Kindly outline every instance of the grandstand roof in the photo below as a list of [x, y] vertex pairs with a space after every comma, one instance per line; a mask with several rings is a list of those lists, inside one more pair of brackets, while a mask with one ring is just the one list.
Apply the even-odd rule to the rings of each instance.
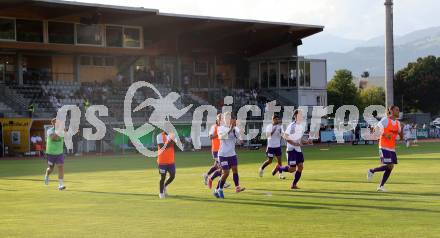
[[[265, 21], [245, 19], [231, 18], [216, 17], [206, 16], [190, 15], [184, 14], [162, 13], [157, 9], [148, 8], [140, 7], [133, 7], [112, 5], [93, 3], [89, 3], [73, 1], [57, 0], [32, 0], [32, 2], [39, 3], [56, 4], [83, 7], [90, 7], [108, 9], [121, 10], [137, 12], [149, 12], [156, 13], [157, 15], [196, 19], [220, 21], [241, 22], [258, 23], [263, 24], [282, 25], [298, 27], [306, 27], [322, 29], [324, 28], [324, 26], [292, 23], [283, 22]], [[9, 2], [27, 2], [27, 0], [12, 0]]]
[[324, 26], [290, 23], [214, 17], [167, 13], [163, 13], [158, 10], [139, 7], [130, 7], [57, 0], [5, 0], [0, 2], [0, 8], [29, 10], [36, 12], [42, 12], [44, 18], [48, 20], [58, 20], [80, 16], [85, 17], [98, 13], [100, 22], [106, 24], [138, 25], [144, 27], [144, 34], [151, 38], [145, 40], [155, 43], [161, 42], [160, 46], [152, 45], [158, 48], [168, 48], [177, 44], [170, 39], [178, 39], [182, 48], [215, 48], [222, 52], [244, 52], [248, 55], [254, 55], [279, 46], [289, 43], [301, 45], [301, 39], [317, 33], [323, 31]]

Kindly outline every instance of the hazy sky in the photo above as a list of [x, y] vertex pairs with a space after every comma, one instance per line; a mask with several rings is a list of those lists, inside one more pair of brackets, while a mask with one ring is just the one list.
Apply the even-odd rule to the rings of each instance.
[[[82, 2], [90, 2], [115, 5], [133, 6], [158, 9], [162, 12], [166, 12], [199, 15], [277, 21], [283, 21], [296, 23], [324, 25], [326, 33], [352, 39], [367, 39], [383, 34], [384, 28], [384, 0], [265, 0], [152, 0], [76, 0]], [[401, 35], [416, 30], [439, 25], [440, 0], [394, 0], [395, 22], [395, 33]]]

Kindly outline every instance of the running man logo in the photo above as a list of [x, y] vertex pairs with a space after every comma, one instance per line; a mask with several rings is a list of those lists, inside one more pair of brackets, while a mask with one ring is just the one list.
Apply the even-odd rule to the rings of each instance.
[[[154, 85], [144, 81], [140, 81], [131, 85], [126, 94], [124, 102], [124, 117], [125, 129], [113, 128], [117, 131], [129, 137], [130, 140], [139, 152], [148, 157], [152, 157], [157, 156], [158, 151], [152, 151], [147, 148], [141, 143], [140, 138], [145, 135], [151, 132], [156, 128], [166, 132], [168, 134], [177, 134], [175, 128], [170, 121], [170, 117], [178, 119], [190, 110], [193, 105], [192, 104], [182, 109], [177, 109], [174, 103], [179, 99], [180, 95], [174, 92], [170, 93], [164, 98]], [[151, 114], [148, 121], [141, 126], [135, 129], [132, 118], [131, 106], [135, 92], [143, 87], [147, 87], [154, 91], [158, 98], [148, 98], [133, 110], [134, 113], [141, 110], [148, 106], [154, 107], [154, 111]], [[175, 136], [174, 140], [179, 149], [183, 150], [183, 145], [178, 136]], [[163, 150], [162, 148], [159, 152], [160, 154]]]

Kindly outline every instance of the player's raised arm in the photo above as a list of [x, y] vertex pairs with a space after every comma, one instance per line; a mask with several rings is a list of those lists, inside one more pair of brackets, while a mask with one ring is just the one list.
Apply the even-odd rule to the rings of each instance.
[[229, 131], [227, 127], [219, 127], [218, 130], [218, 138], [221, 139], [226, 139], [228, 136]]
[[234, 132], [238, 141], [238, 144], [243, 144], [244, 142], [243, 134], [241, 134], [241, 130], [243, 130], [239, 127], [237, 125], [234, 129]]
[[373, 128], [374, 134], [382, 134], [390, 140], [392, 135], [388, 133], [384, 133], [384, 127], [385, 129], [388, 125], [388, 119], [387, 117], [383, 117]]
[[160, 133], [157, 138], [157, 143], [160, 150], [163, 150], [169, 147], [169, 146], [173, 146], [174, 141], [172, 140], [174, 140], [174, 136], [167, 135], [167, 138], [169, 138], [165, 141], [163, 141], [162, 136]]
[[51, 140], [55, 141], [59, 141], [61, 139], [60, 135], [59, 137], [55, 131], [51, 131], [50, 133], [49, 131], [49, 136]]
[[168, 139], [166, 145], [166, 146], [171, 145], [169, 146], [174, 146], [176, 138], [176, 134], [172, 133], [168, 135]]
[[158, 143], [159, 150], [164, 150], [166, 147], [164, 143]]
[[209, 133], [209, 137], [212, 141], [212, 139], [217, 139], [218, 137], [218, 128], [221, 124], [222, 116], [222, 114], [217, 114], [216, 121], [214, 125], [212, 126], [211, 127]]
[[237, 125], [236, 119], [231, 118], [230, 120], [229, 127], [229, 133], [234, 132], [232, 133], [236, 133]]
[[65, 122], [58, 120], [54, 119], [52, 120], [53, 130], [48, 130], [48, 136], [49, 136], [51, 140], [58, 141], [62, 139], [67, 132], [67, 128], [62, 129], [64, 128], [63, 127], [62, 123], [64, 123]]
[[272, 127], [272, 130], [270, 135], [272, 136], [276, 131], [278, 128], [276, 125]]
[[209, 133], [209, 137], [211, 140], [214, 139], [218, 138], [218, 134], [215, 133], [215, 125], [211, 127]]
[[273, 126], [271, 131], [271, 125], [269, 125], [266, 127], [265, 134], [267, 139], [271, 138], [272, 134], [273, 136], [274, 131], [273, 128], [274, 130]]

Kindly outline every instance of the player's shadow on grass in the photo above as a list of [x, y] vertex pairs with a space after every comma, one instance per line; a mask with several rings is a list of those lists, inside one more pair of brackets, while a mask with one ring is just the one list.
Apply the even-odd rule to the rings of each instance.
[[324, 190], [323, 192], [318, 190], [310, 190], [312, 191], [307, 190], [307, 193], [326, 193], [333, 194], [352, 195], [362, 195], [377, 196], [381, 197], [386, 196], [401, 195], [420, 196], [440, 196], [440, 194], [438, 193], [420, 193], [402, 192], [393, 192], [379, 193], [375, 191], [365, 191], [347, 192], [343, 192], [339, 191], [339, 192], [328, 191]]
[[[210, 199], [209, 198], [197, 197], [185, 195], [172, 195], [167, 199], [174, 199], [188, 201], [207, 203], [212, 203], [233, 204], [244, 205], [265, 206], [282, 208], [295, 209], [319, 209], [345, 211], [353, 211], [355, 210], [346, 208], [344, 209], [339, 208], [337, 209], [325, 206], [320, 206], [319, 204], [307, 205], [299, 205], [296, 203], [289, 202], [289, 203], [277, 201], [264, 200], [250, 199], [238, 199], [235, 197], [230, 197], [232, 198], [222, 200], [214, 198]], [[99, 194], [106, 195], [131, 196], [136, 196], [152, 198], [159, 199], [157, 194], [139, 193], [110, 192], [99, 191], [77, 190], [69, 190], [69, 191], [81, 193]]]
[[[400, 192], [393, 192], [379, 193], [375, 191], [354, 191], [348, 192], [344, 191], [322, 190], [301, 190], [300, 193], [308, 193], [325, 194], [346, 195], [358, 195], [366, 196], [364, 195], [371, 196], [382, 196], [380, 197], [387, 196], [400, 195], [421, 196], [430, 196], [436, 197], [440, 196], [440, 193], [422, 193]], [[261, 191], [265, 191], [286, 192], [286, 190], [276, 189], [262, 189], [254, 188], [251, 190]]]
[[[344, 183], [368, 183], [367, 181], [363, 180], [340, 180], [322, 179], [308, 179], [309, 181], [324, 182]], [[419, 183], [409, 182], [394, 182], [394, 181], [389, 184], [394, 184], [411, 185], [421, 185], [419, 184], [428, 185], [440, 185], [440, 184]]]
[[0, 188], [0, 191], [13, 192], [15, 192], [19, 190], [9, 189]]
[[[283, 196], [300, 198], [304, 197], [309, 198], [323, 199], [344, 200], [360, 200], [367, 201], [382, 202], [386, 201], [387, 202], [405, 202], [422, 203], [426, 203], [426, 201], [414, 200], [410, 199], [390, 198], [384, 199], [383, 193], [379, 195], [376, 191], [375, 193], [377, 198], [354, 197], [338, 196], [339, 195], [352, 195], [365, 196], [365, 194], [359, 193], [354, 193], [328, 192], [314, 192], [309, 190], [305, 191], [304, 190], [296, 192], [288, 193], [284, 190], [277, 190], [276, 196]], [[267, 191], [269, 190], [257, 189], [251, 189], [250, 190], [263, 191]], [[292, 193], [300, 193], [297, 195], [292, 195]], [[318, 194], [320, 195], [313, 195]], [[329, 196], [334, 195], [336, 196]]]
[[[347, 203], [341, 204], [327, 203], [317, 202], [313, 202], [293, 201], [276, 201], [281, 203], [288, 202], [293, 202], [297, 204], [308, 205], [312, 205], [328, 207], [341, 207], [345, 208], [341, 210], [347, 210], [347, 208], [352, 208], [357, 209], [358, 212], [361, 209], [371, 209], [388, 210], [392, 211], [397, 210], [401, 211], [418, 212], [436, 213], [440, 214], [440, 210], [434, 210], [418, 208], [398, 207], [394, 207], [378, 205], [374, 205], [352, 204], [345, 204]], [[292, 194], [293, 195], [285, 195], [288, 196], [294, 196], [297, 198], [301, 198], [300, 196], [296, 196]], [[339, 210], [340, 209], [332, 208], [335, 210]]]
[[138, 193], [117, 192], [110, 192], [98, 191], [82, 190], [70, 189], [69, 191], [73, 192], [84, 193], [96, 194], [107, 195], [112, 195], [129, 196], [137, 196], [148, 197], [152, 197], [156, 198], [159, 196], [156, 194]]
[[[283, 208], [316, 209], [321, 209], [343, 211], [359, 211], [359, 209], [369, 209], [392, 210], [406, 211], [417, 212], [440, 213], [440, 211], [430, 210], [428, 209], [412, 208], [392, 207], [386, 206], [360, 205], [346, 204], [331, 204], [312, 202], [290, 201], [276, 201], [276, 203], [272, 202], [268, 200], [252, 199], [246, 199], [234, 197], [230, 199], [221, 200], [221, 202], [236, 204], [255, 205], [271, 206], [276, 207]], [[180, 195], [175, 197], [178, 198], [193, 201], [202, 201], [198, 198], [196, 199], [190, 196], [182, 196]]]
[[301, 203], [304, 205], [298, 205], [298, 203], [288, 202], [288, 203], [281, 201], [260, 200], [256, 199], [243, 199], [232, 197], [225, 199], [217, 199], [215, 198], [209, 199], [184, 195], [177, 195], [172, 198], [188, 201], [200, 202], [204, 202], [228, 204], [263, 206], [292, 209], [310, 209], [308, 210], [315, 209], [331, 210], [344, 211], [353, 211], [355, 210], [346, 208], [344, 209], [336, 209], [318, 204], [313, 204]]
[[35, 179], [19, 178], [0, 178], [0, 180], [15, 181], [25, 181], [40, 182], [44, 182], [44, 180], [40, 179]]
[[[15, 181], [19, 181], [38, 182], [43, 184], [44, 182], [44, 180], [42, 179], [23, 178], [0, 178], [0, 182], [2, 180]], [[69, 181], [69, 183], [80, 183], [82, 182], [73, 181]], [[53, 180], [55, 182], [59, 179], [55, 176]]]

